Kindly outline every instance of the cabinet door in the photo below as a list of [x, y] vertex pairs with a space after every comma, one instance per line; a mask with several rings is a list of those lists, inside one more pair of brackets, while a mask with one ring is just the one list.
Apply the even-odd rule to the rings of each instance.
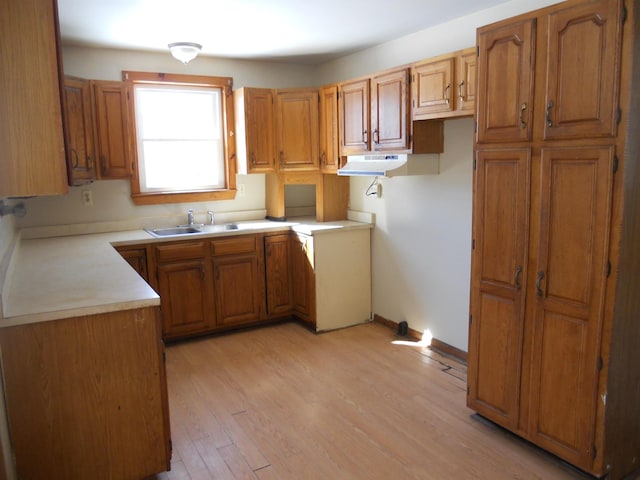
[[456, 110], [472, 115], [475, 113], [476, 99], [476, 92], [477, 52], [475, 48], [471, 48], [466, 50], [456, 57], [456, 67], [455, 71], [456, 85]]
[[339, 159], [338, 118], [338, 89], [336, 85], [321, 87], [320, 94], [320, 165], [323, 173], [336, 173], [339, 166]]
[[163, 324], [163, 339], [182, 336], [189, 334], [204, 332], [210, 329], [213, 324], [212, 304], [210, 294], [209, 274], [204, 259], [198, 259], [167, 263], [159, 263], [157, 268], [159, 292], [161, 299], [161, 308]]
[[318, 90], [305, 90], [278, 91], [277, 96], [276, 119], [276, 146], [278, 154], [278, 168], [282, 171], [308, 171], [319, 170], [319, 145]]
[[478, 151], [477, 157], [473, 214], [474, 247], [473, 251], [471, 297], [471, 320], [469, 332], [469, 384], [468, 405], [480, 413], [502, 425], [512, 428], [517, 427], [519, 412], [519, 397], [524, 318], [524, 308], [523, 293], [526, 289], [526, 268], [529, 197], [530, 149], [519, 149]]
[[96, 179], [95, 142], [93, 120], [93, 113], [90, 82], [79, 78], [65, 77], [64, 84], [64, 113], [66, 141], [67, 172], [70, 185], [80, 185], [91, 182]]
[[65, 163], [65, 150], [62, 120], [60, 71], [62, 67], [57, 30], [57, 19], [56, 2], [49, 0], [3, 0], [0, 9], [0, 27], [3, 43], [0, 62], [0, 198], [19, 196], [50, 195], [66, 194], [68, 190]]
[[364, 79], [340, 84], [339, 107], [340, 135], [340, 155], [344, 156], [359, 153], [370, 151], [370, 138], [369, 134], [370, 128], [370, 102], [369, 79]]
[[549, 28], [547, 70], [547, 91], [545, 101], [546, 113], [544, 139], [590, 136], [615, 136], [617, 128], [618, 86], [622, 29], [621, 24], [621, 1], [596, 1], [555, 11], [548, 16]]
[[275, 157], [273, 101], [273, 91], [268, 89], [245, 89], [246, 142], [248, 169], [248, 173], [262, 173], [275, 171]]
[[452, 57], [436, 61], [431, 61], [417, 64], [413, 67], [414, 85], [414, 97], [413, 119], [429, 118], [433, 114], [448, 112], [453, 111], [454, 107], [452, 87], [455, 59]]
[[124, 258], [145, 281], [149, 282], [147, 263], [146, 247], [118, 247], [117, 250], [120, 255]]
[[490, 142], [519, 141], [531, 140], [532, 132], [532, 111], [534, 87], [535, 52], [534, 43], [536, 22], [534, 18], [498, 27], [478, 30], [478, 86], [480, 94], [477, 116], [477, 138], [479, 143]]
[[132, 171], [132, 131], [130, 127], [126, 86], [123, 82], [103, 81], [93, 81], [94, 87], [95, 114], [100, 172], [101, 178], [130, 178]]
[[312, 237], [296, 234], [292, 234], [291, 238], [292, 244], [291, 255], [292, 267], [292, 289], [294, 309], [296, 316], [310, 325], [315, 326], [315, 283], [314, 270], [313, 243]]
[[228, 326], [256, 322], [261, 319], [263, 291], [263, 285], [260, 278], [264, 279], [264, 273], [260, 276], [258, 264], [258, 255], [254, 254], [224, 256], [213, 259], [214, 277], [214, 289], [216, 301], [217, 325]]
[[371, 108], [372, 145], [374, 150], [405, 150], [409, 148], [409, 113], [407, 88], [408, 68], [373, 77], [371, 81], [372, 97]]
[[291, 313], [292, 309], [292, 294], [290, 245], [289, 234], [283, 234], [281, 235], [274, 235], [265, 237], [266, 288], [267, 294], [267, 311], [269, 316], [286, 315]]
[[541, 218], [536, 280], [527, 293], [535, 305], [535, 324], [532, 373], [530, 434], [537, 444], [561, 456], [573, 464], [588, 469], [592, 458], [597, 392], [599, 344], [604, 302], [611, 203], [613, 147], [547, 148], [542, 149], [541, 180]]

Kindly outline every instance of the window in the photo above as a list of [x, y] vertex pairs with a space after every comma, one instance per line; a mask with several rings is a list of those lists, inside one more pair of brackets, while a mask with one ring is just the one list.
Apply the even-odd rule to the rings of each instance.
[[225, 77], [213, 77], [135, 72], [123, 72], [124, 79], [132, 82], [133, 110], [135, 165], [132, 181], [132, 196], [135, 203], [144, 204], [228, 199], [235, 197], [235, 163], [228, 161], [236, 158], [233, 154], [235, 147], [229, 125], [233, 120], [233, 110], [231, 90], [232, 79]]

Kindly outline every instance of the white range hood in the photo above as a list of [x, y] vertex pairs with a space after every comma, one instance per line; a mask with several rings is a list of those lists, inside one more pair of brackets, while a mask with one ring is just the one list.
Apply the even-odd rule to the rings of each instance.
[[342, 168], [337, 171], [338, 175], [347, 176], [371, 176], [386, 177], [412, 175], [439, 174], [439, 154], [365, 154], [348, 156], [346, 164]]

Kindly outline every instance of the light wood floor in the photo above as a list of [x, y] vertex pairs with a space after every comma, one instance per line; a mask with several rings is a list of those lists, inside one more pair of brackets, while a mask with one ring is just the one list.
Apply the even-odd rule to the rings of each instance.
[[556, 480], [589, 478], [570, 469], [554, 458], [494, 426], [474, 419], [465, 405], [466, 373], [464, 366], [428, 350], [423, 354], [419, 348], [391, 345], [395, 332], [379, 324], [369, 324], [317, 335], [294, 323], [289, 323], [167, 346], [167, 365], [173, 449], [172, 471], [156, 476], [158, 480], [181, 479], [216, 479], [302, 480], [373, 479], [396, 480], [533, 479]]

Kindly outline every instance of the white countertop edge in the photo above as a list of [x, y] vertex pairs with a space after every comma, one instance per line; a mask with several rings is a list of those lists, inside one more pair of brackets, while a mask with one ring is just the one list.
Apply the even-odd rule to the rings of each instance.
[[54, 311], [43, 312], [9, 317], [5, 318], [0, 318], [0, 328], [5, 328], [15, 326], [76, 317], [93, 315], [121, 311], [138, 309], [148, 307], [160, 306], [160, 297], [138, 300], [134, 300], [112, 304], [105, 304]]

